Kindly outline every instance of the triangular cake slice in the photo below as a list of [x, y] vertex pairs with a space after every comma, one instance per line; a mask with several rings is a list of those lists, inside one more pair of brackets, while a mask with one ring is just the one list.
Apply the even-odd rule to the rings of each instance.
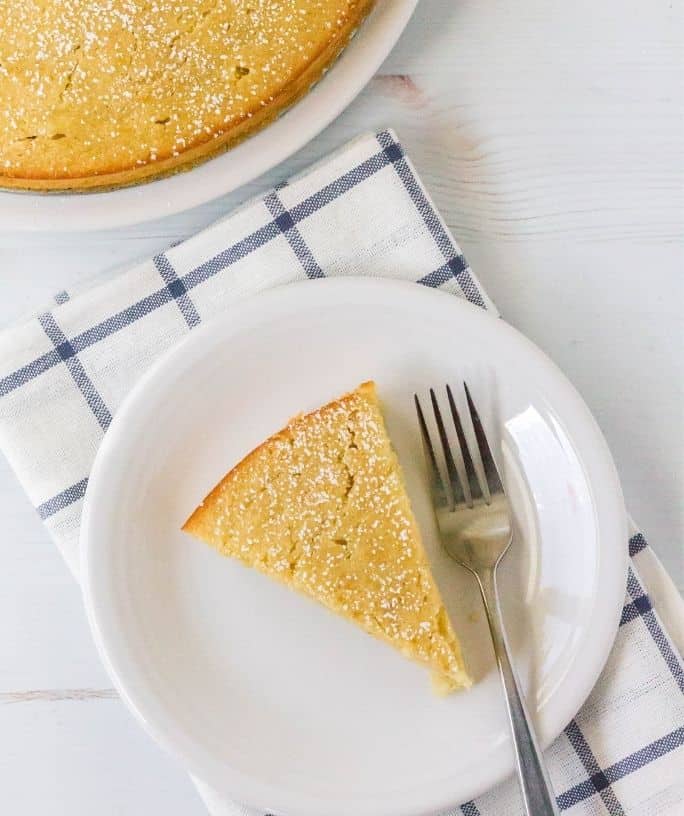
[[227, 474], [189, 518], [183, 529], [212, 545], [223, 554], [232, 556], [310, 597], [431, 669], [436, 690], [443, 692], [470, 685], [457, 641], [424, 551], [397, 460], [384, 425], [374, 383], [369, 382], [312, 413], [298, 417], [246, 457]]

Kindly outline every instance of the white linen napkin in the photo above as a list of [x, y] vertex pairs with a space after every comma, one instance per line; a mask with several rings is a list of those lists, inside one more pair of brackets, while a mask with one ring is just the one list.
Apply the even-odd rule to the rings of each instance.
[[[243, 298], [270, 287], [302, 279], [338, 275], [368, 275], [401, 278], [448, 291], [496, 314], [495, 308], [478, 283], [392, 131], [364, 135], [306, 173], [245, 206], [194, 237], [76, 297], [61, 291], [52, 307], [29, 321], [0, 333], [0, 446], [74, 573], [78, 579], [78, 540], [82, 504], [94, 456], [117, 408], [144, 371], [163, 353], [199, 324]], [[561, 809], [572, 814], [653, 815], [684, 813], [684, 666], [665, 625], [682, 619], [681, 601], [641, 535], [636, 532], [626, 544], [632, 557], [622, 621], [609, 661], [589, 700], [548, 751], [550, 771]], [[509, 780], [475, 802], [456, 803], [449, 815], [515, 816], [522, 813], [516, 782]], [[198, 781], [198, 787], [214, 816], [265, 816], [219, 797]], [[638, 572], [641, 567], [650, 580], [647, 587]]]

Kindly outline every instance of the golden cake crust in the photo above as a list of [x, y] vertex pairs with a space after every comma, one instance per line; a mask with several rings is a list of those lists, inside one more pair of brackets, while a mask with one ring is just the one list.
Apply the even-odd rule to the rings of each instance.
[[469, 685], [457, 641], [427, 559], [403, 483], [400, 468], [385, 429], [373, 383], [368, 383], [313, 412], [299, 417], [248, 455], [220, 481], [182, 527], [222, 552], [316, 600], [430, 669], [437, 689], [444, 692]]
[[127, 185], [188, 168], [228, 148], [265, 125], [304, 94], [343, 49], [375, 0], [58, 0], [5, 0], [0, 58], [0, 187], [43, 191], [104, 189]]

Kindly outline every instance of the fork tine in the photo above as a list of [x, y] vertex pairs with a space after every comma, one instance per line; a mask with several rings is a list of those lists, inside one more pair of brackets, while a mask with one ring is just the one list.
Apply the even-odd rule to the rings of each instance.
[[477, 441], [490, 495], [491, 496], [496, 494], [503, 493], [503, 487], [496, 463], [494, 459], [481, 421], [466, 383], [463, 382], [473, 427]]
[[450, 445], [437, 399], [434, 390], [430, 388], [430, 395], [434, 414], [445, 459], [448, 477], [451, 490], [452, 503], [451, 508], [454, 509], [457, 504], [464, 503], [466, 500], [462, 484], [453, 457]]
[[449, 500], [437, 463], [435, 454], [418, 396], [414, 393], [414, 399], [425, 457], [428, 466], [429, 476], [429, 484], [433, 502], [436, 507], [444, 507], [449, 505]]
[[460, 448], [463, 459], [468, 485], [467, 503], [471, 508], [474, 500], [482, 497], [482, 489], [474, 465], [468, 444], [461, 421], [450, 386], [447, 385], [446, 390], [453, 420], [456, 430]]

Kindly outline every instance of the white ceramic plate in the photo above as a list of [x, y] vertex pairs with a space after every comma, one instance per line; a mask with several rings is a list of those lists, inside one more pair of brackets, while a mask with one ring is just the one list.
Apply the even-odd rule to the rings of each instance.
[[[505, 615], [518, 666], [544, 743], [555, 737], [578, 710], [604, 666], [617, 626], [626, 579], [626, 523], [620, 488], [606, 444], [584, 403], [552, 363], [517, 331], [454, 296], [406, 283], [353, 279], [299, 283], [262, 294], [194, 332], [147, 374], [118, 412], [98, 454], [87, 491], [82, 537], [84, 591], [95, 639], [116, 687], [150, 733], [193, 773], [224, 795], [286, 816], [409, 816], [432, 814], [477, 795], [504, 777], [514, 767], [505, 715], [485, 622], [472, 578], [440, 552], [430, 507], [412, 401], [414, 391], [467, 379], [491, 435], [500, 438], [507, 485], [515, 506], [519, 533], [503, 565], [502, 590]], [[179, 532], [180, 525], [215, 482], [245, 454], [299, 411], [312, 409], [368, 378], [375, 378], [436, 574], [476, 682], [472, 690], [443, 699], [432, 696], [426, 672], [334, 615]]]
[[379, 0], [376, 7], [328, 74], [306, 96], [275, 122], [229, 151], [185, 173], [133, 187], [100, 193], [72, 194], [40, 194], [0, 191], [0, 224], [7, 230], [47, 230], [62, 231], [107, 229], [164, 217], [195, 207], [240, 187], [278, 164], [305, 145], [345, 109], [376, 72], [395, 44], [411, 16], [418, 0]]

